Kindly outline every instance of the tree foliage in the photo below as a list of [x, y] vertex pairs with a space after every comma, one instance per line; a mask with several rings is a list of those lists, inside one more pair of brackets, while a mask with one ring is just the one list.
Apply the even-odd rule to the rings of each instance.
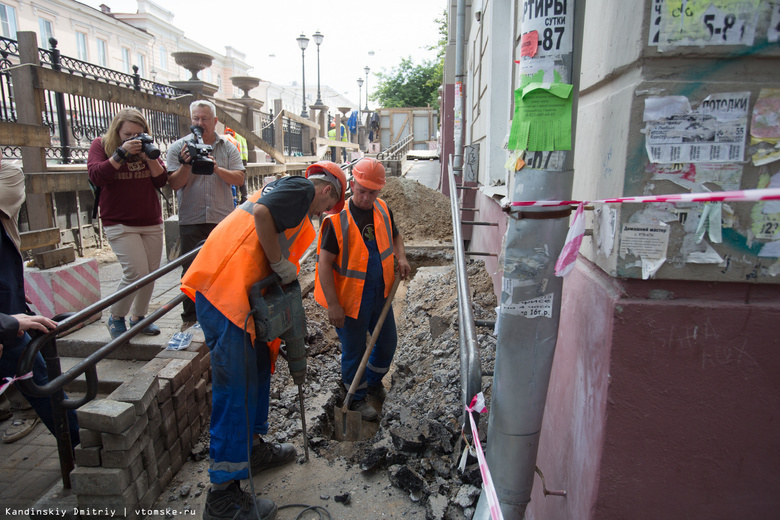
[[447, 40], [446, 11], [441, 18], [436, 19], [439, 29], [439, 39], [436, 44], [427, 48], [431, 50], [437, 50], [437, 57], [433, 60], [428, 60], [418, 65], [414, 64], [411, 57], [403, 58], [400, 64], [387, 73], [377, 72], [378, 84], [370, 98], [386, 108], [411, 107], [423, 107], [430, 106], [438, 110], [439, 106], [438, 98], [439, 94], [438, 90], [442, 83], [443, 75], [444, 56]]

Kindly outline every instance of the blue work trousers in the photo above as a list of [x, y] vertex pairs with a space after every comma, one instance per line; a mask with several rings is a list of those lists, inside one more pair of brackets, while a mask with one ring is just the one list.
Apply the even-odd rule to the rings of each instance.
[[[346, 317], [343, 328], [336, 328], [342, 347], [342, 380], [345, 388], [349, 388], [356, 373], [367, 346], [367, 333], [372, 335], [385, 302], [384, 293], [385, 284], [383, 279], [382, 266], [376, 241], [365, 241], [369, 251], [368, 268], [359, 311], [357, 318]], [[392, 307], [388, 312], [370, 356], [366, 369], [355, 392], [354, 401], [365, 398], [368, 387], [378, 386], [388, 371], [394, 355], [397, 344], [397, 334]]]
[[[13, 343], [9, 342], [5, 344], [0, 361], [0, 378], [13, 377], [17, 375], [17, 365], [26, 346], [31, 340], [30, 336], [26, 333], [21, 337], [17, 338]], [[30, 396], [20, 389], [22, 394], [30, 404], [46, 427], [54, 434], [54, 418], [50, 397], [36, 397]], [[39, 387], [48, 383], [48, 378], [46, 365], [42, 355], [37, 353], [33, 366], [33, 380]], [[75, 410], [67, 410], [71, 445], [75, 448], [79, 443], [79, 428]]]
[[247, 444], [251, 445], [252, 439], [247, 437], [247, 424], [251, 425], [250, 429], [253, 434], [266, 434], [268, 430], [268, 420], [271, 366], [268, 348], [262, 343], [256, 348], [252, 348], [250, 336], [230, 321], [199, 292], [195, 302], [198, 321], [202, 327], [210, 353], [212, 376], [212, 407], [210, 427], [209, 474], [211, 483], [224, 483], [248, 478], [249, 462], [247, 455]]

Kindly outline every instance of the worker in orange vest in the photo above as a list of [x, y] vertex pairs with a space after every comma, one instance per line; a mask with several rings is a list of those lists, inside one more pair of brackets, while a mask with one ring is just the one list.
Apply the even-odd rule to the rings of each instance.
[[[248, 344], [255, 345], [256, 333], [253, 320], [247, 319], [250, 312], [249, 292], [253, 284], [276, 272], [284, 284], [293, 282], [300, 268], [298, 261], [317, 235], [310, 218], [332, 211], [340, 211], [344, 204], [347, 177], [335, 163], [323, 161], [308, 166], [305, 177], [286, 176], [272, 182], [252, 195], [213, 230], [182, 280], [182, 291], [195, 301], [196, 313], [210, 351], [212, 374], [212, 410], [210, 426], [210, 469], [211, 489], [207, 495], [204, 518], [231, 518], [245, 504], [253, 504], [243, 518], [267, 518], [274, 518], [277, 508], [272, 501], [263, 498], [251, 503], [253, 497], [241, 490], [238, 480], [248, 478], [250, 465], [254, 473], [290, 462], [296, 458], [295, 448], [291, 444], [265, 443], [260, 436], [268, 432], [270, 376], [274, 370], [280, 341], [276, 340], [264, 348], [244, 347]], [[257, 437], [247, 458], [247, 428]]]
[[[409, 275], [411, 269], [406, 257], [403, 238], [394, 221], [392, 212], [378, 195], [385, 184], [385, 168], [374, 158], [363, 158], [353, 167], [352, 196], [343, 210], [324, 219], [317, 248], [319, 258], [315, 278], [315, 300], [328, 309], [329, 322], [335, 327], [342, 346], [341, 380], [346, 388], [350, 387], [366, 348], [366, 334], [372, 334], [386, 299], [395, 280], [394, 259], [398, 261], [398, 273], [403, 280]], [[397, 333], [391, 308], [380, 331], [364, 374], [358, 386], [350, 409], [359, 411], [363, 420], [377, 420], [378, 413], [365, 397], [370, 396], [381, 404], [387, 395], [381, 381], [391, 365], [397, 343]]]

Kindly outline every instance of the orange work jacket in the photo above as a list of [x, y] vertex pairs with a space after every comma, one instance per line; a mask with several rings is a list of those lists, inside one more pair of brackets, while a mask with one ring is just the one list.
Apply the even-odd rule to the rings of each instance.
[[[333, 264], [334, 280], [339, 303], [344, 309], [345, 315], [356, 319], [358, 315], [367, 271], [369, 253], [347, 203], [340, 213], [328, 217], [338, 240], [339, 252]], [[384, 287], [384, 296], [387, 297], [395, 279], [394, 266], [394, 253], [392, 239], [392, 226], [388, 207], [383, 200], [377, 199], [373, 206], [374, 229], [383, 270]], [[328, 307], [319, 277], [319, 263], [315, 275], [315, 289], [314, 294], [316, 301], [326, 308]], [[317, 256], [321, 252], [322, 232], [318, 237]]]
[[[260, 189], [239, 206], [214, 229], [182, 279], [181, 290], [194, 301], [196, 293], [200, 293], [227, 318], [242, 330], [247, 316], [250, 311], [249, 294], [252, 285], [271, 274], [272, 270], [257, 236], [253, 214], [254, 203], [258, 201], [262, 194]], [[314, 239], [316, 234], [308, 215], [295, 227], [278, 234], [282, 255], [294, 264], [300, 272], [299, 260]], [[273, 372], [280, 344], [278, 339], [268, 344]], [[247, 325], [254, 346], [256, 338], [254, 320], [249, 319]]]

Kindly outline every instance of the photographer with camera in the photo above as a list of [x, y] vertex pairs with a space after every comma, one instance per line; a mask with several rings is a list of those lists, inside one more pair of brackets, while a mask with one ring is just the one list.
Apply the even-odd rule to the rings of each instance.
[[[90, 146], [87, 163], [89, 179], [97, 188], [100, 216], [108, 241], [122, 267], [123, 275], [117, 290], [122, 289], [157, 269], [160, 264], [163, 242], [163, 229], [161, 205], [156, 189], [165, 185], [168, 180], [160, 152], [149, 135], [149, 125], [140, 111], [129, 107], [119, 111], [112, 121], [105, 135], [94, 140]], [[124, 317], [131, 311], [130, 323], [131, 327], [141, 320], [146, 314], [155, 284], [150, 284], [112, 305], [107, 325], [112, 338], [116, 338], [128, 329]], [[148, 335], [157, 335], [161, 330], [152, 323], [141, 332]]]
[[[234, 145], [215, 131], [218, 121], [214, 104], [204, 100], [196, 100], [190, 106], [192, 127], [191, 133], [175, 142], [167, 150], [167, 164], [170, 186], [177, 192], [179, 227], [180, 255], [192, 251], [201, 241], [206, 239], [214, 228], [234, 209], [232, 186], [241, 186], [244, 181], [244, 166], [239, 152]], [[182, 332], [197, 321], [194, 302], [186, 299], [183, 304]], [[183, 276], [187, 271], [190, 263], [184, 263]]]

